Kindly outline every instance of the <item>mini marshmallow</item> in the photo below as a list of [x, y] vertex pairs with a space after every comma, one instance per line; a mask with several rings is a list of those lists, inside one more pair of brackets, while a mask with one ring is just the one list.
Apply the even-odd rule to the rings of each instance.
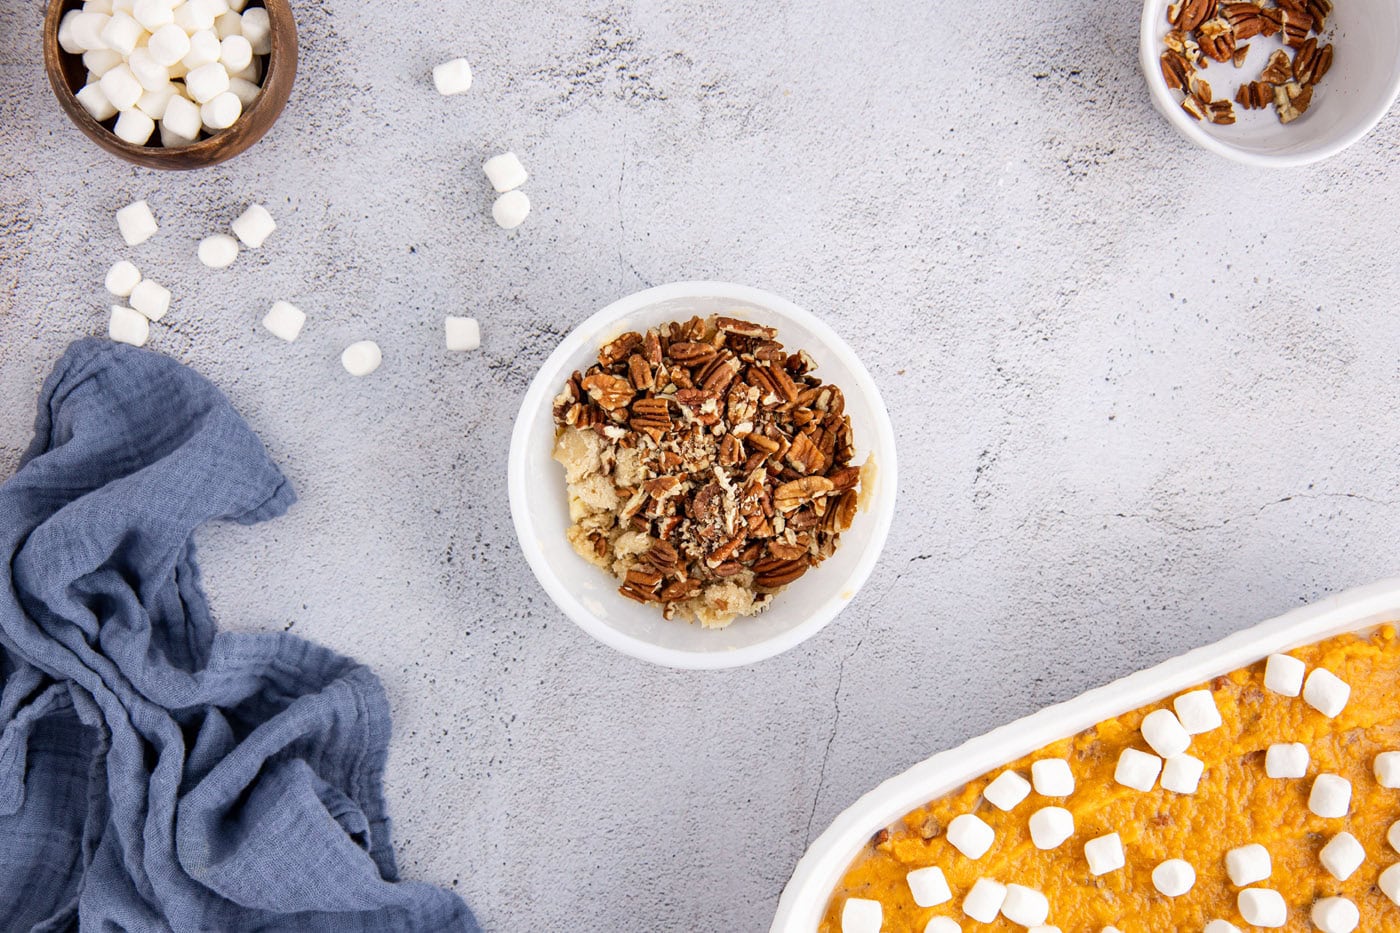
[[1297, 697], [1301, 693], [1306, 666], [1302, 661], [1285, 654], [1274, 654], [1267, 658], [1264, 681], [1265, 688], [1284, 697]]
[[1325, 773], [1319, 775], [1314, 781], [1308, 803], [1309, 808], [1315, 815], [1326, 818], [1341, 818], [1346, 816], [1349, 810], [1352, 788], [1348, 780], [1335, 774]]
[[1122, 933], [1124, 932], [1113, 926], [1105, 926], [1099, 933]]
[[1180, 755], [1165, 760], [1160, 782], [1164, 789], [1178, 794], [1189, 795], [1196, 793], [1204, 770], [1204, 762], [1190, 755]]
[[1308, 676], [1303, 692], [1303, 697], [1306, 703], [1330, 718], [1334, 718], [1342, 712], [1348, 702], [1351, 690], [1350, 686], [1335, 675], [1325, 669], [1317, 668]]
[[1321, 933], [1351, 933], [1358, 927], [1360, 917], [1359, 910], [1353, 902], [1343, 897], [1328, 897], [1316, 901], [1312, 907], [1311, 920]]
[[118, 114], [117, 110], [97, 83], [92, 83], [81, 89], [75, 96], [78, 101], [95, 120], [103, 122]]
[[218, 62], [222, 47], [217, 35], [211, 29], [204, 29], [190, 35], [190, 50], [181, 61], [184, 66], [193, 72], [201, 68]]
[[83, 12], [98, 13], [110, 15], [114, 12], [114, 8], [112, 0], [86, 0], [83, 4]]
[[1157, 865], [1152, 872], [1152, 882], [1157, 891], [1167, 897], [1179, 897], [1190, 891], [1195, 884], [1196, 874], [1192, 865], [1181, 859], [1169, 859]]
[[432, 76], [434, 84], [438, 92], [444, 96], [454, 95], [463, 93], [470, 89], [472, 82], [472, 74], [469, 63], [463, 57], [440, 64], [433, 69]]
[[911, 871], [906, 876], [906, 880], [914, 901], [918, 907], [933, 907], [951, 900], [952, 894], [943, 871], [937, 867], [928, 867]]
[[1182, 726], [1173, 712], [1160, 708], [1148, 714], [1141, 723], [1141, 733], [1147, 744], [1162, 758], [1169, 758], [1184, 753], [1190, 744], [1190, 736]]
[[1031, 784], [1018, 774], [1008, 769], [987, 785], [983, 792], [984, 799], [1003, 812], [1009, 812], [1024, 800], [1031, 791]]
[[1340, 881], [1346, 881], [1361, 865], [1365, 860], [1365, 850], [1356, 838], [1348, 832], [1341, 832], [1334, 836], [1319, 852], [1319, 859], [1323, 867], [1335, 878]]
[[271, 27], [268, 13], [264, 7], [251, 7], [242, 13], [241, 22], [241, 33], [250, 43], [255, 55], [269, 55], [271, 51]]
[[231, 72], [240, 71], [245, 68], [252, 62], [253, 56], [252, 46], [246, 38], [240, 35], [236, 35], [221, 39], [221, 45], [220, 62]]
[[208, 19], [212, 22], [219, 16], [229, 11], [227, 0], [188, 0], [188, 5], [194, 7], [197, 15], [202, 19]]
[[198, 7], [192, 3], [184, 2], [174, 9], [174, 23], [187, 33], [192, 35], [197, 32], [214, 29], [216, 20], [210, 16], [209, 10]]
[[1223, 920], [1216, 919], [1208, 922], [1203, 929], [1202, 933], [1243, 933], [1235, 925]]
[[1073, 793], [1075, 786], [1075, 781], [1067, 759], [1044, 759], [1034, 762], [1031, 767], [1032, 782], [1037, 793], [1043, 796], [1054, 797], [1066, 797]]
[[1237, 886], [1244, 887], [1269, 878], [1272, 872], [1271, 856], [1266, 848], [1259, 844], [1251, 844], [1229, 850], [1226, 854], [1226, 871], [1232, 883]]
[[185, 82], [187, 91], [191, 99], [200, 104], [205, 104], [228, 91], [230, 79], [227, 70], [216, 61], [193, 69], [186, 75]]
[[169, 85], [170, 81], [168, 69], [155, 61], [148, 48], [142, 47], [135, 50], [129, 58], [127, 63], [133, 74], [145, 90], [158, 90]]
[[1287, 921], [1287, 907], [1282, 895], [1272, 889], [1248, 888], [1238, 893], [1237, 906], [1246, 923], [1255, 926], [1267, 928], [1278, 928], [1284, 926]]
[[181, 62], [191, 49], [191, 42], [188, 34], [178, 25], [171, 23], [154, 32], [149, 41], [148, 48], [153, 60], [167, 68]]
[[169, 310], [172, 296], [169, 290], [148, 279], [143, 279], [134, 288], [129, 299], [130, 306], [153, 322], [160, 320]]
[[1277, 743], [1267, 748], [1265, 760], [1266, 777], [1282, 779], [1305, 777], [1310, 761], [1310, 756], [1307, 747], [1300, 743]]
[[1207, 733], [1221, 726], [1223, 721], [1211, 690], [1202, 689], [1186, 693], [1175, 699], [1173, 705], [1177, 718], [1186, 732], [1192, 736]]
[[233, 264], [237, 257], [239, 250], [239, 244], [233, 237], [221, 234], [207, 237], [200, 241], [198, 248], [198, 257], [201, 263], [210, 269], [223, 269]]
[[1390, 827], [1387, 833], [1387, 841], [1393, 850], [1400, 852], [1400, 820], [1396, 820]]
[[464, 352], [478, 349], [480, 345], [480, 328], [476, 318], [449, 316], [445, 320], [445, 337], [447, 350], [454, 352]]
[[117, 297], [126, 298], [130, 296], [132, 291], [141, 280], [140, 273], [133, 263], [123, 260], [114, 264], [106, 275], [104, 284], [109, 293]]
[[930, 919], [928, 923], [925, 927], [923, 933], [962, 933], [962, 928], [954, 919], [937, 916]]
[[75, 14], [71, 24], [70, 34], [73, 42], [77, 47], [74, 52], [88, 51], [111, 48], [103, 36], [110, 23], [111, 15], [94, 12], [85, 11]]
[[231, 36], [242, 36], [241, 15], [237, 12], [231, 10], [216, 18], [213, 28], [217, 36], [221, 41]]
[[1400, 752], [1391, 751], [1378, 754], [1373, 763], [1373, 773], [1379, 785], [1384, 788], [1393, 789], [1400, 788]]
[[137, 109], [148, 116], [153, 120], [159, 120], [163, 118], [170, 101], [176, 96], [178, 92], [173, 84], [167, 83], [163, 89], [146, 91], [137, 102]]
[[486, 160], [482, 168], [496, 192], [503, 193], [519, 187], [527, 181], [529, 176], [519, 159], [514, 152], [509, 151]]
[[161, 122], [159, 126], [160, 138], [162, 146], [169, 148], [178, 148], [188, 145], [195, 140], [182, 136], [177, 133], [173, 132], [165, 122]]
[[146, 200], [140, 200], [120, 209], [116, 214], [117, 223], [124, 242], [129, 246], [136, 246], [148, 241], [158, 230], [158, 226]]
[[341, 361], [347, 372], [356, 377], [363, 377], [373, 373], [382, 363], [382, 354], [380, 348], [375, 342], [367, 340], [355, 343], [346, 348], [342, 355]]
[[57, 33], [57, 41], [62, 50], [71, 55], [82, 55], [89, 49], [74, 36], [74, 23], [78, 17], [84, 15], [81, 11], [73, 10], [63, 14]]
[[261, 88], [252, 82], [238, 77], [231, 77], [229, 92], [238, 97], [244, 110], [248, 109], [256, 99], [260, 92]]
[[133, 309], [117, 305], [112, 305], [108, 332], [111, 340], [139, 347], [144, 346], [149, 338], [149, 320], [143, 315]]
[[1066, 809], [1059, 807], [1045, 807], [1032, 814], [1029, 821], [1029, 830], [1034, 845], [1040, 850], [1051, 850], [1057, 848], [1074, 834], [1074, 824], [1073, 815]]
[[164, 0], [136, 0], [132, 13], [133, 18], [147, 31], [153, 33], [166, 25], [173, 23], [173, 4]]
[[226, 129], [234, 125], [242, 114], [242, 103], [238, 96], [230, 92], [225, 92], [202, 104], [200, 112], [203, 125], [213, 131]]
[[126, 13], [118, 12], [107, 18], [100, 35], [101, 45], [128, 57], [136, 48], [145, 31], [139, 22]]
[[1027, 927], [1034, 927], [1044, 924], [1049, 915], [1049, 902], [1044, 894], [1034, 889], [1017, 884], [1007, 884], [1006, 893], [1000, 912], [1007, 919], [1016, 924]]
[[526, 218], [530, 211], [530, 201], [523, 191], [515, 190], [500, 195], [493, 204], [492, 210], [493, 218], [502, 228], [513, 229], [519, 226]]
[[168, 101], [162, 120], [162, 126], [178, 136], [188, 141], [196, 139], [199, 135], [203, 124], [199, 105], [185, 97], [177, 95]]
[[304, 313], [293, 305], [284, 301], [276, 301], [262, 321], [263, 326], [274, 335], [289, 343], [294, 342], [298, 337], [304, 325], [306, 318]]
[[94, 49], [83, 53], [82, 58], [85, 67], [90, 75], [95, 76], [99, 78], [112, 68], [123, 63], [124, 59], [121, 54], [109, 49]]
[[954, 818], [949, 824], [946, 833], [947, 841], [964, 855], [973, 860], [980, 859], [991, 847], [995, 838], [995, 832], [988, 824], [973, 814], [964, 814]]
[[276, 224], [270, 213], [261, 204], [252, 204], [231, 224], [233, 232], [244, 245], [250, 248], [260, 248], [276, 229]]
[[1389, 867], [1382, 872], [1378, 878], [1377, 885], [1388, 898], [1399, 907], [1400, 905], [1400, 863]]
[[99, 81], [99, 86], [106, 97], [118, 111], [125, 111], [133, 108], [145, 89], [126, 63], [107, 71]]
[[992, 923], [1000, 912], [1007, 894], [1007, 889], [1005, 885], [988, 878], [981, 878], [976, 881], [963, 902], [962, 908], [964, 913], [973, 919], [983, 923]]
[[1121, 838], [1118, 833], [1110, 833], [1085, 842], [1084, 853], [1091, 874], [1097, 877], [1125, 867], [1125, 854]]
[[843, 906], [841, 925], [842, 933], [880, 933], [883, 917], [882, 905], [877, 901], [859, 898], [848, 898]]
[[1115, 781], [1120, 784], [1144, 792], [1151, 791], [1163, 766], [1162, 759], [1132, 748], [1125, 748], [1121, 754], [1115, 770]]
[[259, 59], [256, 58], [245, 68], [235, 73], [230, 73], [231, 78], [240, 78], [255, 84], [261, 81], [262, 75], [262, 67]]
[[1044, 925], [1040, 925], [1028, 928], [1027, 933], [1064, 933], [1058, 926]]

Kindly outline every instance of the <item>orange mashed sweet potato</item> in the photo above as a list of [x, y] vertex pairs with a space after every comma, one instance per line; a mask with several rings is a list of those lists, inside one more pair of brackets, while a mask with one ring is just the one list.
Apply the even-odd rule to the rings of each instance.
[[[1206, 764], [1195, 795], [1175, 794], [1159, 786], [1144, 794], [1114, 782], [1116, 762], [1125, 746], [1150, 751], [1138, 730], [1145, 715], [1157, 708], [1171, 708], [1171, 699], [1109, 720], [1007, 766], [1029, 780], [1029, 764], [1043, 757], [1067, 757], [1078, 785], [1068, 798], [1047, 799], [1034, 793], [1007, 813], [981, 799], [982, 790], [1005, 767], [912, 812], [871, 840], [847, 871], [826, 908], [821, 933], [840, 933], [842, 907], [849, 897], [874, 899], [883, 906], [882, 933], [921, 933], [932, 916], [951, 916], [966, 933], [1023, 930], [1002, 917], [987, 925], [962, 914], [962, 900], [979, 877], [1025, 885], [1045, 893], [1050, 905], [1049, 923], [1068, 933], [1097, 933], [1109, 924], [1126, 933], [1198, 933], [1210, 920], [1225, 920], [1248, 932], [1224, 865], [1227, 850], [1252, 843], [1264, 844], [1272, 856], [1272, 876], [1256, 885], [1280, 891], [1289, 907], [1285, 931], [1312, 931], [1309, 914], [1316, 899], [1339, 895], [1351, 899], [1360, 910], [1360, 931], [1400, 931], [1400, 909], [1375, 886], [1380, 873], [1400, 859], [1387, 840], [1387, 830], [1400, 816], [1400, 791], [1381, 788], [1372, 773], [1375, 755], [1400, 748], [1400, 644], [1391, 625], [1367, 637], [1344, 635], [1290, 653], [1312, 668], [1325, 667], [1351, 685], [1350, 700], [1337, 718], [1331, 720], [1301, 700], [1265, 691], [1263, 661], [1203, 685], [1212, 689], [1224, 726], [1194, 737], [1188, 752]], [[949, 845], [944, 829], [955, 816], [974, 812], [996, 830], [996, 842], [983, 858], [973, 861]], [[1042, 851], [1031, 844], [1028, 815], [1047, 805], [1064, 806], [1074, 814], [1075, 836], [1054, 850]], [[1354, 788], [1348, 817], [1323, 819], [1308, 809], [1312, 779], [1325, 771], [1346, 777]], [[1343, 829], [1355, 835], [1366, 851], [1366, 862], [1345, 882], [1336, 880], [1319, 864], [1319, 850]], [[1265, 751], [1273, 743], [1304, 743], [1312, 756], [1305, 779], [1268, 779], [1264, 767]], [[907, 872], [930, 865], [942, 868], [954, 897], [937, 907], [918, 908], [906, 881]], [[1083, 843], [1114, 831], [1122, 837], [1127, 866], [1095, 878], [1087, 868]], [[1184, 896], [1169, 898], [1157, 893], [1150, 874], [1161, 861], [1178, 858], [1191, 862], [1198, 876], [1194, 887]]]

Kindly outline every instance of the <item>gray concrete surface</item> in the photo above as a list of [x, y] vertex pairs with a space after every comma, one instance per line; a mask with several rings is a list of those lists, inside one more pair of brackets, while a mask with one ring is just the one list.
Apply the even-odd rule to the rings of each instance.
[[[1136, 8], [1095, 3], [772, 2], [384, 4], [297, 0], [304, 62], [286, 116], [255, 150], [219, 169], [178, 176], [128, 168], [91, 147], [61, 115], [42, 77], [38, 3], [0, 0], [0, 474], [9, 474], [29, 436], [34, 390], [67, 341], [103, 328], [105, 267], [126, 255], [177, 295], [151, 345], [190, 363], [226, 389], [291, 476], [303, 500], [288, 517], [258, 529], [214, 527], [200, 537], [212, 601], [225, 627], [292, 630], [370, 661], [388, 683], [397, 725], [388, 777], [404, 874], [457, 887], [491, 930], [761, 931], [805, 843], [862, 792], [920, 758], [1025, 713], [1317, 597], [1395, 573], [1400, 542], [1398, 189], [1389, 174], [1400, 139], [1397, 118], [1327, 165], [1275, 174], [1241, 168], [1188, 147], [1150, 108], [1136, 67]], [[902, 507], [878, 572], [840, 620], [799, 650], [746, 671], [694, 675], [646, 667], [593, 643], [551, 607], [513, 543], [504, 476], [509, 425], [533, 370], [567, 328], [612, 299], [650, 284], [691, 277], [769, 287], [826, 316], [864, 356], [886, 393], [902, 446]], [[197, 266], [193, 244], [257, 198], [281, 224], [268, 246], [221, 274]], [[509, 146], [527, 163], [535, 215], [513, 236], [492, 226], [481, 159]], [[111, 214], [135, 197], [149, 198], [164, 227], [154, 242], [125, 250]], [[428, 82], [431, 64], [461, 52], [474, 62], [477, 83], [468, 96], [443, 101]], [[273, 299], [295, 301], [311, 318], [301, 342], [284, 347], [256, 325]], [[482, 318], [482, 352], [452, 357], [439, 347], [446, 312]], [[361, 383], [339, 370], [339, 349], [366, 336], [383, 344], [384, 368]]]

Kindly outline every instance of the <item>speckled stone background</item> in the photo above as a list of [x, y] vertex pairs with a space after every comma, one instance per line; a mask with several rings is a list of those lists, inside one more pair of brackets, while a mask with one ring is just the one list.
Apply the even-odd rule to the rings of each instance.
[[[1137, 9], [1130, 4], [919, 2], [506, 2], [473, 5], [296, 0], [304, 58], [290, 105], [270, 137], [218, 170], [173, 175], [129, 168], [96, 150], [63, 118], [42, 76], [39, 3], [0, 0], [0, 471], [9, 474], [29, 437], [35, 389], [68, 340], [105, 327], [104, 269], [125, 256], [176, 293], [150, 344], [204, 371], [231, 395], [295, 483], [302, 500], [287, 517], [260, 528], [211, 527], [200, 537], [211, 598], [225, 627], [291, 630], [367, 660], [386, 680], [397, 722], [388, 778], [404, 874], [456, 887], [490, 930], [760, 931], [806, 842], [864, 790], [927, 755], [1020, 715], [1328, 593], [1396, 573], [1400, 541], [1400, 380], [1398, 119], [1322, 167], [1273, 174], [1239, 167], [1189, 147], [1150, 108], [1136, 64]], [[652, 284], [697, 277], [768, 287], [824, 315], [861, 353], [884, 390], [901, 441], [902, 506], [878, 572], [841, 618], [802, 648], [748, 670], [694, 675], [647, 667], [593, 643], [551, 606], [516, 550], [506, 502], [505, 453], [514, 411], [536, 367], [569, 327], [614, 298]], [[266, 247], [218, 274], [198, 266], [193, 247], [255, 199], [269, 205], [281, 227]], [[493, 226], [481, 160], [508, 146], [523, 156], [535, 213], [514, 235]], [[118, 239], [113, 210], [144, 196], [163, 225], [158, 239], [131, 251]], [[439, 99], [427, 76], [433, 63], [461, 52], [473, 60], [477, 83], [466, 97]], [[276, 298], [301, 305], [310, 320], [300, 342], [283, 346], [256, 324]], [[440, 346], [443, 313], [472, 313], [484, 322], [481, 352], [450, 356]], [[384, 368], [358, 383], [338, 367], [339, 350], [367, 336], [384, 346]]]

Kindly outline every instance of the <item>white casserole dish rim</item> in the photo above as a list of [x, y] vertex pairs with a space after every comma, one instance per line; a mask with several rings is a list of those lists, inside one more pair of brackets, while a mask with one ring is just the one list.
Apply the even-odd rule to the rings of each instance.
[[930, 757], [874, 788], [839, 815], [811, 845], [798, 863], [780, 899], [770, 933], [814, 933], [831, 894], [848, 867], [872, 835], [914, 809], [997, 768], [1112, 717], [1143, 707], [1267, 657], [1349, 632], [1365, 632], [1386, 621], [1400, 621], [1400, 579], [1392, 579], [1342, 592], [1292, 611], [1040, 711]]

